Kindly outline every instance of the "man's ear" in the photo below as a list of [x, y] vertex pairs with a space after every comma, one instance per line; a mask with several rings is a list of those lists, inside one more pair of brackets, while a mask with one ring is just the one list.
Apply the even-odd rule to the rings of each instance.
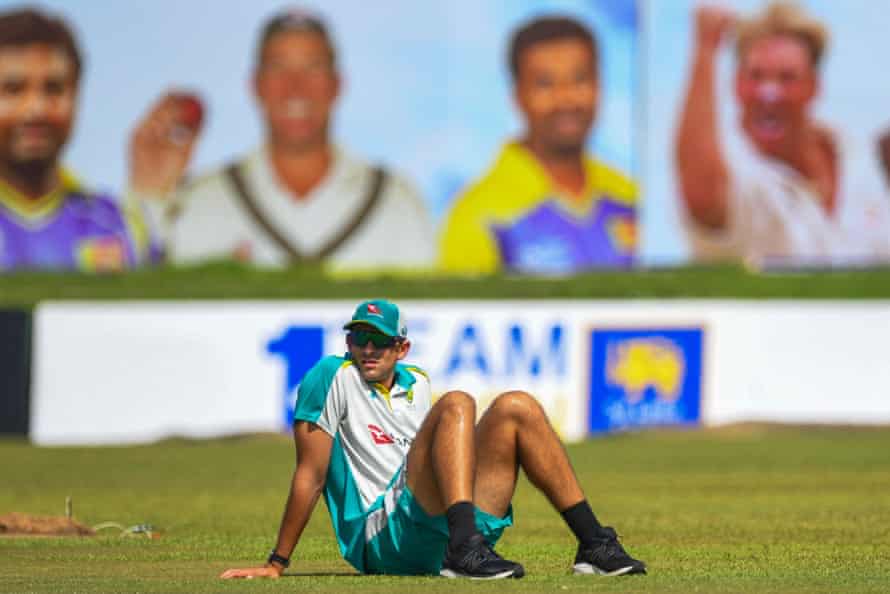
[[411, 344], [409, 340], [405, 340], [399, 345], [398, 360], [403, 360], [408, 354], [410, 350]]

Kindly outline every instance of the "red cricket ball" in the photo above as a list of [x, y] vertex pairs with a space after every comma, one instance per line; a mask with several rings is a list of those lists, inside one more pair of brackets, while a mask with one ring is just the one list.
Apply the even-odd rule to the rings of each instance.
[[199, 129], [203, 122], [205, 110], [203, 102], [197, 94], [191, 93], [179, 93], [174, 95], [178, 104], [179, 122], [183, 125], [194, 130]]

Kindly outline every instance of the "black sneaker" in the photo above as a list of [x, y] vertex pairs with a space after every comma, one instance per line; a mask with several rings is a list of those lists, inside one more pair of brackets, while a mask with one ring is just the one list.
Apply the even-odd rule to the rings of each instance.
[[521, 578], [525, 574], [522, 565], [504, 559], [494, 551], [480, 534], [475, 534], [454, 550], [447, 550], [440, 573], [442, 577], [455, 578], [486, 579]]
[[573, 568], [575, 574], [580, 575], [594, 574], [598, 575], [613, 576], [636, 574], [646, 574], [646, 568], [644, 563], [630, 557], [618, 541], [618, 537], [614, 529], [606, 526], [603, 530], [603, 537], [598, 539], [588, 546], [580, 545], [575, 560]]

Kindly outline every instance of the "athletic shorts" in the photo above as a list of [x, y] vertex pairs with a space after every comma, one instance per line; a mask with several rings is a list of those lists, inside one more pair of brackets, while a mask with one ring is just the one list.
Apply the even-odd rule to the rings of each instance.
[[[404, 465], [400, 470], [383, 496], [382, 506], [370, 512], [366, 520], [364, 559], [365, 572], [373, 574], [416, 575], [431, 574], [438, 575], [445, 553], [449, 534], [446, 516], [430, 516], [420, 506], [405, 482]], [[502, 519], [475, 508], [476, 527], [492, 547], [499, 539], [505, 529], [513, 524], [512, 505]]]

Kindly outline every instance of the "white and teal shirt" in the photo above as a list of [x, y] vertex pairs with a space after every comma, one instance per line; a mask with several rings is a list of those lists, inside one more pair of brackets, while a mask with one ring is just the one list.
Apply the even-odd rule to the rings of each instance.
[[325, 498], [342, 555], [359, 570], [363, 570], [363, 552], [368, 535], [374, 533], [368, 527], [375, 522], [375, 511], [383, 508], [385, 492], [397, 477], [414, 438], [431, 406], [431, 387], [427, 375], [418, 367], [396, 364], [395, 382], [391, 390], [380, 384], [369, 384], [363, 380], [357, 367], [347, 357], [329, 356], [319, 361], [305, 376], [298, 388], [294, 416], [295, 421], [308, 421], [317, 425], [334, 439], [324, 492]]

